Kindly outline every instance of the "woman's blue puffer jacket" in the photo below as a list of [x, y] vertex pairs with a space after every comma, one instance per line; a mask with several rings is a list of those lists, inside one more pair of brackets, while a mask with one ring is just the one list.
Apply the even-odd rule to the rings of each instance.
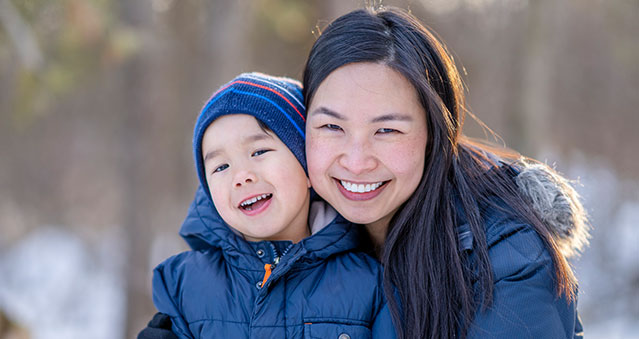
[[[478, 309], [468, 331], [468, 339], [500, 338], [559, 339], [583, 339], [583, 329], [576, 309], [578, 301], [557, 295], [551, 256], [537, 232], [528, 224], [519, 220], [506, 212], [509, 208], [501, 200], [497, 200], [502, 209], [490, 208], [482, 210], [485, 226], [486, 240], [494, 281], [492, 303]], [[561, 254], [568, 258], [577, 255], [589, 241], [587, 217], [576, 193], [568, 181], [544, 164], [517, 163], [512, 165], [505, 164], [500, 168], [513, 178], [530, 207], [548, 227]], [[476, 260], [475, 241], [468, 225], [462, 216], [459, 228], [460, 248], [468, 255], [470, 266]]]
[[[286, 241], [247, 242], [229, 228], [222, 220], [200, 187], [180, 232], [193, 250], [173, 256], [156, 267], [153, 277], [153, 300], [159, 312], [168, 314], [172, 321], [172, 331], [180, 338], [332, 338], [338, 339], [357, 338], [395, 338], [395, 332], [383, 292], [381, 267], [377, 261], [366, 254], [356, 251], [361, 237], [358, 228], [334, 213], [318, 217], [331, 221], [324, 227], [313, 231], [313, 235], [296, 244]], [[265, 265], [279, 261], [264, 284]], [[316, 210], [329, 211], [328, 205], [322, 205]]]

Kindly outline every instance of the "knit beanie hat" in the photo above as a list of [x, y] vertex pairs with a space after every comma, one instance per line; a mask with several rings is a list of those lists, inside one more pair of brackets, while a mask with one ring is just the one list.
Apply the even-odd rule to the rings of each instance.
[[214, 120], [224, 115], [235, 114], [248, 114], [258, 119], [277, 135], [282, 142], [290, 149], [306, 172], [305, 146], [305, 126], [306, 112], [303, 100], [301, 83], [292, 79], [281, 77], [275, 77], [260, 73], [243, 73], [216, 91], [207, 102], [203, 108], [195, 124], [193, 142], [194, 153], [196, 168], [200, 182], [207, 195], [211, 199], [205, 174], [202, 151], [202, 139], [207, 128]]

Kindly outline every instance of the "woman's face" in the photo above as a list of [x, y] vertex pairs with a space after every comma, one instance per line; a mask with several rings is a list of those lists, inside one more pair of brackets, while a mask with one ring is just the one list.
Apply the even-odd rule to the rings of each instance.
[[332, 72], [319, 86], [309, 107], [306, 127], [307, 139], [306, 146], [309, 177], [315, 191], [348, 220], [360, 224], [387, 226], [394, 213], [415, 191], [421, 179], [424, 168], [427, 131], [425, 112], [411, 83], [399, 73], [384, 64], [363, 62], [345, 65]]

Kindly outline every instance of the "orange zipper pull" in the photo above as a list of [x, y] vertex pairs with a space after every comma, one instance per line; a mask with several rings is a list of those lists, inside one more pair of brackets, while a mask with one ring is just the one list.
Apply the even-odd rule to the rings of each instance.
[[265, 273], [261, 286], [264, 287], [268, 279], [271, 274], [271, 270], [272, 266], [271, 264], [266, 264], [264, 265]]

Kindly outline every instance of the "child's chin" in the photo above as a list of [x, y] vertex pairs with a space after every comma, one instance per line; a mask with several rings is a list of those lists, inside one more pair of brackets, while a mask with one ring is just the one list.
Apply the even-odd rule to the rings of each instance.
[[244, 233], [245, 238], [249, 240], [257, 242], [262, 241], [271, 241], [276, 240], [277, 236], [277, 232], [260, 232], [256, 233]]

